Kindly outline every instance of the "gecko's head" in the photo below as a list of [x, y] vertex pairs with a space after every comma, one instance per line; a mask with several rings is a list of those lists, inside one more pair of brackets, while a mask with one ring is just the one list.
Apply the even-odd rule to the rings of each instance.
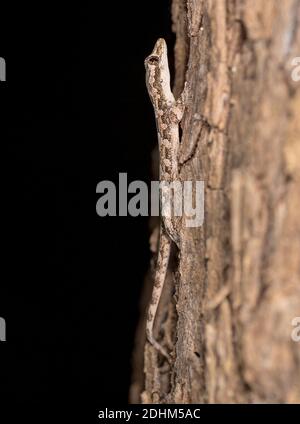
[[146, 69], [150, 64], [150, 66], [152, 65], [161, 66], [167, 65], [167, 46], [165, 40], [161, 38], [159, 38], [156, 43], [152, 52], [145, 60], [145, 65]]
[[149, 93], [153, 92], [153, 89], [158, 89], [160, 85], [163, 90], [169, 90], [170, 81], [170, 77], [168, 64], [167, 47], [166, 43], [164, 39], [160, 38], [157, 41], [151, 54], [145, 59], [146, 77], [146, 81]]

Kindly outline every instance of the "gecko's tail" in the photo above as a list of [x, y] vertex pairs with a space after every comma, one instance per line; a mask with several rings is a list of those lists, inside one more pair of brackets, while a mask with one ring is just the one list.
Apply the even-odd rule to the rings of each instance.
[[147, 333], [147, 338], [151, 345], [165, 357], [169, 363], [171, 363], [171, 359], [170, 356], [164, 348], [156, 341], [152, 335], [148, 334], [148, 330]]
[[166, 277], [170, 253], [171, 247], [171, 241], [168, 237], [163, 229], [161, 227], [160, 236], [160, 247], [158, 253], [157, 263], [154, 284], [151, 302], [149, 306], [147, 319], [146, 330], [147, 338], [151, 345], [156, 349], [165, 357], [166, 357], [170, 363], [170, 357], [166, 351], [154, 338], [153, 333], [154, 323], [157, 311], [158, 306], [161, 296], [162, 291]]

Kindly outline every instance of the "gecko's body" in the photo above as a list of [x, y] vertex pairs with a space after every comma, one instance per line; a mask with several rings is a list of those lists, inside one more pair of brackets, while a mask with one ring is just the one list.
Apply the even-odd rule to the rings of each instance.
[[[179, 124], [182, 118], [185, 98], [183, 94], [176, 102], [170, 87], [170, 77], [167, 54], [167, 47], [164, 39], [159, 39], [156, 43], [152, 53], [145, 59], [146, 77], [146, 83], [149, 95], [154, 108], [157, 128], [160, 163], [159, 174], [160, 182], [171, 183], [179, 180], [178, 162], [179, 140]], [[179, 218], [171, 215], [166, 216], [162, 213], [160, 228], [160, 241], [152, 296], [148, 312], [146, 328], [146, 332], [148, 340], [156, 349], [169, 359], [169, 356], [165, 349], [156, 341], [153, 335], [154, 323], [159, 303], [167, 272], [170, 254], [172, 240], [179, 247], [180, 243], [179, 234]], [[161, 208], [169, 201], [170, 191], [167, 187], [161, 189]]]

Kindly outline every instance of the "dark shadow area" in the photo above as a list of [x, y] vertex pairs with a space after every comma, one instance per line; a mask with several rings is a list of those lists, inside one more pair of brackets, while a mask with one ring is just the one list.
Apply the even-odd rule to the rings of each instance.
[[127, 172], [129, 182], [136, 180], [150, 181], [151, 152], [156, 142], [154, 118], [144, 81], [144, 57], [150, 53], [157, 37], [165, 37], [170, 47], [174, 44], [168, 1], [152, 0], [148, 2], [119, 2], [118, 6], [100, 2], [98, 10], [76, 7], [23, 5], [16, 10], [8, 6], [2, 9], [0, 31], [0, 55], [7, 61], [7, 83], [0, 83], [4, 173], [3, 226], [4, 267], [1, 280], [0, 314], [7, 322], [7, 342], [0, 343], [1, 357], [0, 386], [1, 395], [12, 399], [38, 402], [51, 399], [54, 404], [65, 399], [88, 399], [96, 405], [107, 403], [114, 404], [127, 402], [133, 340], [138, 317], [138, 302], [149, 261], [148, 217], [95, 217], [93, 195], [96, 184], [102, 180], [118, 181], [119, 172]]

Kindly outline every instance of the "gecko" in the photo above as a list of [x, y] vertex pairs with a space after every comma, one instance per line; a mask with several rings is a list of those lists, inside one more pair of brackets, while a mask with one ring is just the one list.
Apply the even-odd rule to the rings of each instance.
[[[179, 163], [178, 159], [180, 140], [179, 125], [182, 119], [185, 108], [188, 90], [187, 82], [180, 97], [176, 101], [170, 86], [170, 73], [168, 64], [167, 47], [165, 40], [160, 37], [157, 41], [151, 54], [145, 59], [146, 79], [146, 84], [149, 96], [154, 109], [156, 123], [160, 161], [159, 168], [159, 177], [160, 183], [170, 183], [175, 181], [179, 181]], [[155, 339], [153, 333], [155, 319], [164, 284], [166, 278], [172, 242], [174, 242], [180, 250], [180, 217], [177, 217], [161, 213], [159, 245], [152, 295], [148, 310], [146, 326], [146, 335], [149, 342], [155, 348], [170, 362], [170, 358], [167, 352]], [[163, 210], [163, 205], [169, 201], [170, 191], [166, 185], [162, 184], [160, 188], [160, 200], [161, 210]]]

